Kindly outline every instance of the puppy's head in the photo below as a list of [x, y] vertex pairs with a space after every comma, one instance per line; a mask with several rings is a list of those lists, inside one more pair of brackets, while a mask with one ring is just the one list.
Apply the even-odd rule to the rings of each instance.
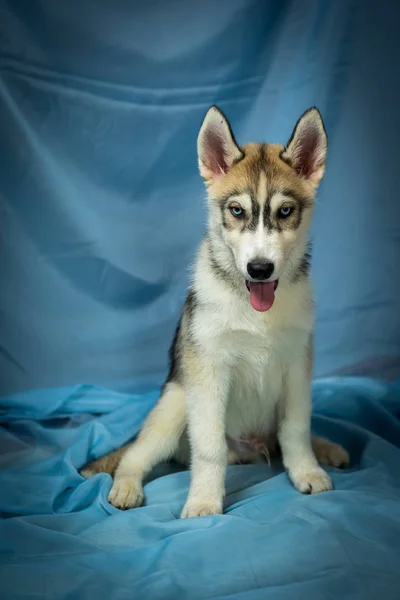
[[280, 278], [299, 269], [306, 250], [307, 234], [311, 221], [316, 191], [324, 173], [327, 148], [327, 137], [320, 113], [315, 107], [304, 113], [297, 123], [286, 147], [276, 144], [248, 144], [239, 148], [226, 117], [215, 105], [209, 109], [201, 127], [198, 138], [198, 157], [200, 173], [207, 187], [210, 217], [209, 222], [211, 235], [223, 240], [238, 272], [249, 290], [252, 306], [257, 310], [269, 310], [274, 300], [274, 293]]

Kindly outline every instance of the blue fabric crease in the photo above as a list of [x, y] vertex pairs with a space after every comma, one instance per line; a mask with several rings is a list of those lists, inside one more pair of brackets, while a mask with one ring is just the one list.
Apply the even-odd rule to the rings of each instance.
[[139, 394], [160, 386], [167, 370], [167, 351], [187, 289], [193, 259], [205, 228], [204, 188], [197, 170], [196, 137], [207, 108], [215, 102], [227, 114], [240, 145], [250, 140], [286, 143], [300, 114], [314, 104], [321, 110], [329, 137], [327, 174], [319, 191], [312, 235], [314, 241], [313, 276], [316, 297], [315, 376], [351, 372], [369, 376], [372, 363], [388, 362], [392, 377], [400, 376], [400, 316], [395, 299], [400, 297], [398, 266], [400, 204], [396, 202], [398, 133], [400, 120], [397, 104], [399, 81], [397, 73], [400, 6], [388, 0], [382, 2], [302, 0], [219, 0], [184, 0], [135, 2], [96, 0], [60, 2], [51, 0], [1, 1], [0, 6], [0, 213], [0, 256], [6, 257], [1, 269], [0, 302], [0, 393], [73, 385], [80, 381]]
[[139, 397], [87, 385], [17, 394], [2, 398], [2, 405], [11, 407], [9, 417], [3, 411], [0, 432], [0, 569], [2, 597], [12, 600], [46, 595], [77, 600], [96, 597], [117, 599], [228, 598], [258, 599], [273, 598], [348, 598], [376, 599], [378, 589], [386, 600], [398, 599], [400, 519], [400, 380], [390, 384], [372, 379], [350, 377], [315, 380], [313, 387], [314, 413], [312, 430], [346, 446], [353, 460], [348, 471], [330, 470], [335, 486], [334, 491], [316, 496], [303, 496], [293, 488], [279, 463], [228, 467], [224, 515], [181, 521], [179, 517], [189, 486], [189, 472], [179, 465], [161, 465], [146, 479], [144, 507], [122, 513], [106, 501], [112, 478], [102, 473], [86, 481], [77, 472], [88, 459], [96, 457], [133, 437], [157, 398], [157, 391]]

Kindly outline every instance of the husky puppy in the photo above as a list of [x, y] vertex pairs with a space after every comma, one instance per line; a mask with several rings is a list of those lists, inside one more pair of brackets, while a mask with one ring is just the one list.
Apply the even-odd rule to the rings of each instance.
[[250, 143], [241, 147], [237, 144], [227, 119], [217, 107], [212, 106], [206, 114], [198, 136], [198, 160], [200, 173], [206, 185], [208, 201], [208, 231], [199, 250], [190, 287], [170, 352], [170, 370], [158, 403], [149, 415], [135, 441], [85, 466], [81, 472], [85, 478], [99, 472], [109, 472], [115, 476], [108, 500], [116, 507], [124, 509], [140, 506], [143, 500], [143, 478], [157, 463], [171, 459], [191, 466], [191, 486], [182, 514], [183, 518], [221, 513], [223, 509], [224, 487], [227, 464], [253, 461], [279, 447], [291, 483], [302, 493], [319, 493], [333, 489], [331, 479], [319, 464], [340, 467], [348, 465], [348, 454], [341, 446], [311, 435], [311, 387], [314, 317], [309, 272], [308, 236], [317, 188], [324, 174], [327, 149], [327, 137], [320, 113], [315, 107], [304, 113], [297, 123], [286, 147], [276, 144]]

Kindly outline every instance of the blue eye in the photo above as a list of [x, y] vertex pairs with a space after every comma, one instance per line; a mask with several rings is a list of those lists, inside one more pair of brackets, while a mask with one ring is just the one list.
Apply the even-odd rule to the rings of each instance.
[[293, 207], [289, 206], [282, 206], [279, 210], [279, 216], [282, 218], [287, 218], [293, 211]]
[[235, 217], [238, 218], [242, 217], [244, 214], [244, 212], [242, 208], [238, 206], [231, 206], [230, 209], [231, 214]]

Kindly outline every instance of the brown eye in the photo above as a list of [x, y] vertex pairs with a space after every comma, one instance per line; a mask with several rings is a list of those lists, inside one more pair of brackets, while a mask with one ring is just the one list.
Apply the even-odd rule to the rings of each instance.
[[232, 215], [237, 218], [242, 218], [244, 215], [244, 210], [239, 206], [231, 206], [229, 209]]
[[283, 206], [279, 209], [278, 213], [279, 217], [283, 219], [287, 218], [293, 211], [294, 210], [293, 207], [289, 206]]

